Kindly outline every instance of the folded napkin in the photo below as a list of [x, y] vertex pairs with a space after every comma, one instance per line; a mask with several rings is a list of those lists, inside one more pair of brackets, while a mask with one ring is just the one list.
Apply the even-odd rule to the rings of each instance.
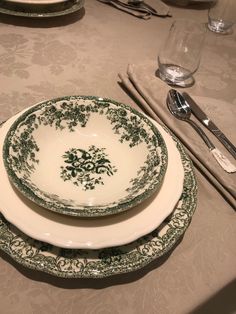
[[150, 19], [152, 15], [158, 16], [162, 17], [171, 16], [169, 7], [160, 0], [145, 0], [146, 5], [142, 3], [140, 4], [132, 4], [127, 0], [97, 0], [99, 1], [110, 5], [120, 10], [125, 11], [125, 12], [140, 18], [146, 19]]
[[[129, 65], [126, 74], [119, 74], [121, 83], [142, 108], [153, 118], [157, 121], [165, 124], [182, 142], [187, 149], [188, 153], [195, 165], [225, 198], [231, 205], [236, 210], [236, 173], [228, 173], [223, 170], [209, 152], [209, 150], [195, 130], [187, 123], [179, 120], [172, 116], [167, 108], [166, 101], [167, 94], [171, 87], [158, 78], [155, 74], [157, 66], [153, 63], [147, 63], [142, 65]], [[235, 160], [228, 153], [214, 136], [207, 129], [206, 132], [216, 147], [221, 147], [220, 149], [231, 162], [235, 164]], [[236, 116], [236, 107], [232, 106], [230, 115]], [[227, 130], [229, 134], [235, 133], [235, 130], [229, 131], [227, 127], [227, 121], [225, 121], [225, 130]], [[223, 112], [225, 115], [225, 108], [223, 108]]]

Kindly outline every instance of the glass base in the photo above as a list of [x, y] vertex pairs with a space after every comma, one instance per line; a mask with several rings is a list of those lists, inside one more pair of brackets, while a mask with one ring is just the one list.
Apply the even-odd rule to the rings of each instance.
[[161, 73], [159, 69], [156, 72], [156, 76], [158, 77], [169, 85], [173, 87], [175, 86], [180, 87], [184, 87], [184, 88], [193, 86], [195, 82], [195, 80], [193, 76], [191, 76], [185, 79], [176, 81], [170, 80], [164, 75]]
[[208, 26], [207, 24], [209, 30], [216, 33], [223, 34], [231, 34], [233, 32], [232, 27], [232, 23], [220, 20], [215, 20], [211, 19], [210, 21], [209, 19]]

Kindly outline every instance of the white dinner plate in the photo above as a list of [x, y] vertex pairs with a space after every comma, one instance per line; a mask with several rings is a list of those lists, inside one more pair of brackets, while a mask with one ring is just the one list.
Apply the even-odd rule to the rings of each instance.
[[[159, 192], [141, 204], [130, 210], [121, 214], [103, 218], [90, 220], [86, 219], [76, 219], [72, 217], [61, 215], [45, 209], [37, 205], [20, 194], [10, 183], [3, 163], [3, 159], [0, 157], [0, 165], [1, 189], [0, 206], [2, 213], [6, 218], [10, 222], [16, 226], [25, 233], [33, 238], [61, 247], [68, 248], [87, 248], [94, 249], [122, 245], [130, 242], [152, 231], [172, 212], [182, 193], [184, 173], [180, 155], [173, 140], [160, 125], [153, 121], [166, 142], [169, 158], [168, 165], [163, 183]], [[2, 149], [4, 139], [10, 127], [19, 115], [18, 114], [7, 121], [0, 129], [0, 149]]]

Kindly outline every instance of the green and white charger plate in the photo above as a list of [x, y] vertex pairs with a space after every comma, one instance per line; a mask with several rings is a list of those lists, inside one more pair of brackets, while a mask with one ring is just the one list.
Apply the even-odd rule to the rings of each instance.
[[[4, 1], [0, 0], [0, 13], [2, 14], [21, 17], [32, 18], [38, 18], [40, 19], [57, 17], [67, 15], [78, 11], [84, 7], [85, 0], [73, 0], [75, 1], [69, 0], [61, 3], [51, 4], [43, 4], [38, 9], [36, 4], [23, 4], [11, 2]], [[70, 3], [72, 4], [68, 6], [67, 2]]]
[[96, 250], [72, 249], [63, 249], [32, 239], [21, 232], [0, 215], [0, 248], [14, 259], [14, 260], [28, 268], [45, 272], [55, 276], [67, 278], [101, 278], [119, 274], [126, 273], [140, 269], [159, 257], [171, 250], [183, 235], [190, 223], [196, 207], [197, 189], [197, 185], [191, 161], [187, 155], [181, 143], [173, 136], [180, 153], [184, 169], [184, 181], [183, 192], [179, 201], [175, 209], [168, 219], [160, 226], [152, 232], [127, 245], [116, 247]]
[[12, 125], [5, 138], [3, 149], [3, 158], [5, 167], [11, 181], [22, 194], [37, 204], [53, 211], [71, 216], [88, 217], [104, 216], [119, 213], [139, 204], [149, 197], [159, 189], [163, 181], [167, 166], [167, 149], [162, 135], [149, 119], [141, 113], [126, 105], [107, 99], [90, 96], [69, 96], [39, 103], [20, 115]]

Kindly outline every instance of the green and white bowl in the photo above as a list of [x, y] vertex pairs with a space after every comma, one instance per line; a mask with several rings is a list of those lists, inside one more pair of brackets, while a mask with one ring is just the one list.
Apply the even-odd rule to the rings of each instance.
[[161, 135], [154, 125], [142, 114], [128, 106], [108, 99], [86, 96], [69, 96], [43, 102], [32, 107], [21, 115], [12, 125], [4, 141], [3, 154], [4, 163], [10, 180], [25, 196], [39, 205], [56, 212], [72, 216], [91, 217], [103, 216], [122, 212], [142, 202], [158, 190], [162, 183], [167, 166], [167, 151], [165, 143]]

